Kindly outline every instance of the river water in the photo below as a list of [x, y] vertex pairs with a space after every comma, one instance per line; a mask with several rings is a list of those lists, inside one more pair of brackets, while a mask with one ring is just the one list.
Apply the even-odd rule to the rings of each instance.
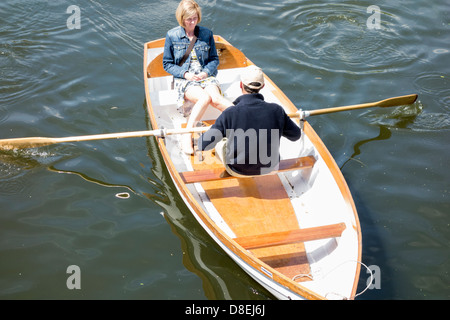
[[[449, 172], [450, 147], [450, 16], [448, 0], [358, 1], [198, 1], [203, 9], [203, 25], [210, 28], [240, 49], [274, 81], [298, 107], [307, 110], [369, 102], [411, 93], [419, 93], [419, 101], [412, 105], [386, 109], [370, 109], [311, 117], [310, 122], [334, 156], [350, 187], [359, 213], [363, 236], [362, 260], [366, 265], [378, 267], [377, 283], [358, 299], [450, 299], [450, 219]], [[201, 228], [190, 214], [172, 184], [153, 139], [137, 138], [61, 144], [15, 152], [0, 151], [0, 299], [270, 299], [274, 298], [238, 268]], [[3, 0], [0, 6], [0, 138], [37, 136], [57, 137], [148, 129], [142, 70], [144, 42], [164, 37], [167, 30], [177, 25], [174, 14], [178, 1], [79, 1]], [[68, 289], [71, 265], [79, 266], [81, 289]], [[368, 275], [362, 268], [359, 291], [364, 289]], [[79, 26], [72, 10], [71, 4], [79, 9]], [[379, 8], [379, 12], [368, 9], [372, 4]]]

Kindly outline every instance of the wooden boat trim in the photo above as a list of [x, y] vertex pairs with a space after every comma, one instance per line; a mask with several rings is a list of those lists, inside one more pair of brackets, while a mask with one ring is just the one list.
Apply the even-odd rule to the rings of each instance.
[[232, 239], [235, 241], [241, 246], [247, 250], [272, 246], [277, 246], [297, 242], [313, 241], [316, 240], [329, 238], [340, 237], [342, 233], [346, 228], [345, 223], [337, 223], [337, 224], [315, 227], [291, 230], [283, 232], [279, 232], [267, 234], [249, 236], [245, 236]]
[[[229, 250], [237, 257], [246, 263], [263, 276], [272, 279], [296, 294], [307, 299], [325, 299], [324, 297], [300, 284], [293, 281], [252, 255], [252, 254], [221, 230], [197, 202], [187, 187], [182, 177], [175, 167], [164, 143], [164, 139], [160, 137], [155, 137], [167, 168], [174, 183], [186, 203], [200, 220], [199, 222], [204, 225], [207, 232], [218, 240], [223, 244], [223, 248]], [[352, 208], [356, 223], [353, 227], [357, 233], [358, 241], [358, 261], [360, 261], [361, 255], [361, 237], [359, 221], [354, 203], [347, 185], [336, 163], [321, 140], [306, 121], [304, 123], [304, 132], [315, 146], [330, 170], [347, 204]], [[148, 109], [149, 119], [153, 129], [159, 128], [152, 109], [148, 85], [147, 71], [148, 61], [147, 49], [151, 48], [155, 48], [163, 46], [165, 39], [160, 39], [146, 43], [144, 53], [144, 75], [146, 99]], [[284, 104], [290, 108], [295, 113], [297, 109], [282, 91], [267, 77], [266, 78], [276, 90], [273, 93], [277, 95]], [[355, 296], [360, 270], [358, 266], [357, 268], [351, 296]], [[219, 36], [215, 36], [216, 42], [231, 46], [231, 44]], [[247, 65], [253, 64], [247, 57]], [[265, 272], [265, 270], [270, 270], [270, 272]]]

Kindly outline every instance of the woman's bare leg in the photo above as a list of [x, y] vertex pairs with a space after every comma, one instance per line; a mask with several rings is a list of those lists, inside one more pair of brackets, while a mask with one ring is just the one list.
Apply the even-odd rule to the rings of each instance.
[[219, 88], [215, 85], [208, 85], [204, 90], [208, 93], [211, 98], [211, 104], [216, 108], [221, 111], [223, 111], [227, 108], [233, 105], [233, 103], [223, 96], [220, 92]]
[[[186, 128], [193, 128], [203, 115], [206, 109], [211, 102], [211, 98], [208, 93], [199, 86], [195, 86], [188, 89], [188, 90], [185, 94], [186, 99], [195, 103], [192, 110], [187, 123]], [[193, 151], [192, 138], [192, 134], [184, 134], [182, 137], [182, 147], [183, 151], [187, 154], [193, 154], [194, 150]]]

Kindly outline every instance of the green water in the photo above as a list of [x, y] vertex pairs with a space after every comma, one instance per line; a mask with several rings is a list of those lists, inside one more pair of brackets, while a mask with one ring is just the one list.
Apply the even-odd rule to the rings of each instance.
[[[239, 4], [233, 1], [198, 1], [203, 9], [203, 24], [230, 41], [266, 72], [294, 103], [305, 110], [369, 102], [411, 93], [419, 93], [419, 101], [411, 106], [386, 109], [371, 109], [311, 117], [309, 121], [325, 143], [341, 168], [351, 190], [359, 213], [363, 236], [363, 263], [380, 267], [380, 287], [366, 291], [359, 299], [450, 299], [449, 255], [450, 239], [449, 159], [450, 119], [450, 15], [447, 1], [325, 1], [251, 1]], [[15, 152], [0, 152], [0, 299], [270, 299], [274, 298], [236, 266], [199, 226], [181, 200], [172, 184], [153, 139], [138, 138], [63, 144]], [[178, 1], [86, 1], [75, 3], [64, 1], [5, 1], [0, 4], [0, 138], [36, 136], [55, 137], [148, 129], [142, 67], [144, 43], [165, 36], [166, 31], [176, 25], [174, 14]], [[81, 289], [69, 290], [66, 283], [69, 265], [80, 266]], [[80, 8], [80, 29], [68, 29], [67, 21], [72, 15], [65, 11], [73, 3]], [[366, 23], [372, 14], [366, 9], [375, 3], [380, 9], [380, 29], [370, 29]], [[364, 289], [368, 274], [362, 269], [359, 290]]]

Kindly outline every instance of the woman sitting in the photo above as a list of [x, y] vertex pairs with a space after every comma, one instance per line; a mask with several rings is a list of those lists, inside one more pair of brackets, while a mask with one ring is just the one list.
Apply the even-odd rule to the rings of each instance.
[[[192, 0], [182, 0], [179, 5], [176, 11], [176, 16], [179, 26], [168, 31], [166, 37], [163, 58], [163, 65], [165, 70], [174, 76], [175, 80], [175, 84], [174, 88], [178, 93], [178, 104], [180, 108], [186, 100], [191, 101], [194, 105], [190, 114], [186, 128], [193, 128], [203, 115], [209, 104], [222, 111], [233, 104], [230, 101], [223, 97], [220, 90], [218, 81], [215, 77], [219, 63], [219, 59], [217, 53], [212, 31], [204, 27], [198, 26], [201, 20], [201, 10], [198, 4]], [[182, 138], [182, 148], [185, 153], [192, 155], [193, 151], [192, 134], [184, 134]], [[194, 35], [197, 37], [193, 48], [184, 63], [180, 65], [185, 54]]]

